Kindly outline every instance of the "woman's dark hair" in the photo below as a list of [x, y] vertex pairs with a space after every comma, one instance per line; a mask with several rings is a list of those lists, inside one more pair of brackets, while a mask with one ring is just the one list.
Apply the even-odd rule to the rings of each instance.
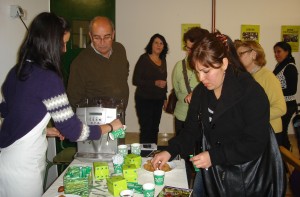
[[214, 69], [220, 68], [213, 65], [216, 64], [221, 65], [223, 62], [223, 58], [227, 58], [229, 62], [229, 63], [236, 73], [240, 72], [241, 71], [246, 72], [245, 68], [242, 65], [240, 61], [233, 43], [231, 39], [226, 35], [221, 34], [220, 32], [215, 32], [217, 33], [212, 33], [208, 34], [201, 40], [195, 43], [192, 48], [192, 51], [189, 57], [190, 64], [193, 69], [195, 69], [195, 67], [194, 63], [197, 62], [201, 62], [204, 66], [209, 67], [216, 68]]
[[289, 43], [282, 41], [281, 42], [277, 42], [274, 46], [273, 49], [275, 49], [275, 47], [279, 47], [283, 49], [283, 50], [288, 52], [288, 54], [287, 58], [289, 58], [294, 64], [295, 62], [295, 60], [293, 56], [292, 55], [292, 49]]
[[149, 42], [145, 48], [146, 53], [151, 54], [152, 54], [152, 45], [154, 41], [155, 38], [158, 38], [163, 42], [164, 46], [164, 47], [160, 55], [159, 54], [160, 59], [165, 59], [168, 52], [168, 45], [164, 37], [161, 35], [157, 33], [158, 34], [155, 34], [151, 37]]
[[187, 40], [189, 40], [193, 43], [197, 41], [202, 39], [205, 35], [209, 34], [209, 31], [205, 29], [203, 29], [199, 27], [194, 27], [190, 28], [185, 34], [184, 32], [183, 39], [183, 40], [186, 44]]
[[64, 46], [63, 37], [66, 31], [67, 32], [71, 30], [68, 24], [63, 18], [59, 17], [52, 13], [44, 12], [36, 16], [32, 22], [29, 28], [25, 39], [20, 48], [17, 65], [16, 66], [17, 77], [21, 80], [25, 80], [30, 74], [32, 63], [34, 63], [44, 69], [48, 69], [53, 71], [62, 77], [60, 66], [61, 60], [62, 50]]

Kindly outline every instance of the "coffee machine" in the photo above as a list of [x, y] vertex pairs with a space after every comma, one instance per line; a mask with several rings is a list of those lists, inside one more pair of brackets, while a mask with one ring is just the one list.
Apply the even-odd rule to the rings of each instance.
[[[124, 124], [124, 118], [123, 101], [110, 98], [109, 99], [105, 98], [96, 99], [90, 100], [86, 99], [84, 102], [77, 106], [76, 113], [79, 119], [84, 123], [88, 125], [100, 125], [108, 123], [117, 118], [119, 118]], [[98, 161], [112, 161], [112, 157], [117, 153], [117, 147], [119, 143], [119, 139], [113, 140], [110, 139], [108, 134], [103, 134], [99, 140], [89, 140], [77, 142], [77, 153], [75, 154], [75, 158], [82, 161], [91, 161], [89, 162]]]

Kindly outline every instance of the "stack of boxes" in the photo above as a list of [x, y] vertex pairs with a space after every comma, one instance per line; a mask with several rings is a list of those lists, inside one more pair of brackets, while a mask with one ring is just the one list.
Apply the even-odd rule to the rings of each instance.
[[[137, 184], [138, 180], [137, 169], [141, 167], [142, 159], [140, 155], [132, 154], [127, 154], [124, 159], [124, 163], [122, 167], [123, 169], [123, 176], [119, 175], [110, 177], [109, 166], [107, 162], [93, 162], [94, 174], [95, 180], [106, 180], [109, 192], [115, 197], [119, 196], [121, 191], [127, 189], [127, 183]], [[67, 172], [64, 176], [64, 180], [65, 194], [76, 194], [84, 197], [88, 197], [93, 183], [92, 175], [91, 171], [91, 167], [71, 166]]]

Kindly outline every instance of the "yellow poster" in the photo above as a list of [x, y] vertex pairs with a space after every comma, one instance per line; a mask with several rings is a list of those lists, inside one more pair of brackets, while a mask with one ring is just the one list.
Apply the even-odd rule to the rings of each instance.
[[299, 38], [300, 26], [282, 26], [281, 29], [281, 40], [287, 42], [291, 45], [292, 51], [293, 52], [298, 52], [299, 50]]
[[184, 50], [186, 49], [184, 49], [185, 45], [183, 39], [183, 37], [184, 33], [185, 33], [190, 29], [193, 27], [200, 27], [200, 24], [182, 24], [181, 27], [181, 49]]
[[250, 40], [259, 42], [260, 32], [260, 26], [258, 25], [241, 25], [241, 38], [239, 38], [243, 41], [245, 41]]

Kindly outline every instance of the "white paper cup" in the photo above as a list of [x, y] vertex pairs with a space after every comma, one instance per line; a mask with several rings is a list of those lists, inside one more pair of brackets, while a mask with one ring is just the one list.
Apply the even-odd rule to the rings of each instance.
[[118, 145], [118, 153], [124, 157], [128, 154], [128, 149], [127, 145], [121, 144], [123, 145]]
[[141, 153], [141, 144], [137, 143], [133, 143], [132, 145], [131, 143], [131, 153], [133, 154], [140, 155]]
[[131, 190], [124, 190], [120, 192], [120, 196], [123, 197], [133, 197], [134, 192]]
[[147, 183], [143, 184], [143, 193], [144, 197], [154, 197], [155, 193], [155, 185], [152, 183]]
[[154, 180], [155, 185], [162, 186], [164, 184], [164, 180], [165, 172], [161, 170], [156, 170], [153, 172]]
[[133, 191], [128, 189], [121, 191], [120, 196], [123, 197], [133, 197]]

